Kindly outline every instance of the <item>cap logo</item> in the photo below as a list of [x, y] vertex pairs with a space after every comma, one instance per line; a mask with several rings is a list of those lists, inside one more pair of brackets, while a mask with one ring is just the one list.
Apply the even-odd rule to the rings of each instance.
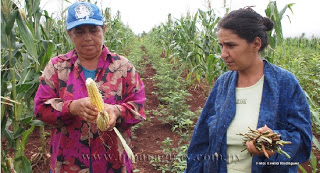
[[80, 4], [74, 8], [75, 12], [75, 16], [77, 19], [81, 19], [85, 17], [87, 18], [85, 19], [90, 19], [88, 18], [94, 15], [93, 10], [91, 7], [85, 4]]

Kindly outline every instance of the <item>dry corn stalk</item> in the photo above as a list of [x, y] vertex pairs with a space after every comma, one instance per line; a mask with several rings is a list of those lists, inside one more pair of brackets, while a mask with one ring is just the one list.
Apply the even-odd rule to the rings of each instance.
[[13, 158], [9, 157], [7, 159], [10, 171], [10, 173], [17, 173], [15, 169], [14, 168], [14, 162]]
[[[109, 122], [109, 115], [104, 109], [104, 103], [101, 95], [95, 82], [90, 78], [89, 77], [86, 81], [86, 86], [88, 91], [89, 99], [90, 97], [90, 102], [95, 106], [96, 106], [99, 112], [97, 118], [97, 126], [101, 131], [105, 131]], [[124, 149], [133, 163], [135, 163], [135, 159], [134, 155], [132, 151], [116, 127], [113, 128], [113, 129], [117, 135], [121, 142], [124, 148]]]
[[[266, 150], [274, 151], [280, 154], [284, 154], [287, 158], [291, 158], [285, 151], [280, 148], [287, 144], [291, 144], [291, 142], [289, 141], [284, 141], [280, 139], [281, 135], [277, 133], [273, 133], [268, 130], [263, 132], [260, 132], [256, 130], [254, 130], [249, 127], [248, 126], [249, 130], [248, 133], [244, 134], [240, 133], [238, 135], [244, 136], [243, 141], [243, 145], [246, 146], [246, 142], [248, 141], [252, 141], [256, 148], [260, 151], [262, 150], [267, 158], [269, 158], [269, 156]], [[243, 151], [247, 149], [246, 147]]]

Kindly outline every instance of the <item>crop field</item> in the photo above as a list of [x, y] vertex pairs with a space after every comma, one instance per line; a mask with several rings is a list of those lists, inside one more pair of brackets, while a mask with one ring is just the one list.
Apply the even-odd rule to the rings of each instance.
[[[133, 141], [131, 145], [136, 159], [134, 166], [134, 172], [148, 173], [153, 172], [183, 172], [186, 167], [186, 153], [195, 125], [212, 87], [217, 78], [228, 70], [220, 56], [221, 51], [217, 39], [217, 24], [220, 19], [213, 8], [205, 11], [199, 9], [194, 15], [188, 14], [178, 19], [173, 19], [169, 13], [166, 21], [154, 27], [149, 32], [136, 35], [130, 28], [122, 22], [120, 13], [111, 16], [110, 8], [102, 9], [108, 30], [105, 35], [105, 44], [111, 52], [115, 52], [128, 58], [135, 66], [145, 86], [146, 96], [145, 110], [147, 119], [133, 127]], [[33, 100], [39, 84], [39, 78], [47, 62], [56, 55], [66, 53], [74, 48], [65, 30], [66, 26], [65, 21], [53, 18], [48, 12], [39, 8], [40, 0], [26, 0], [25, 7], [19, 7], [10, 0], [1, 0], [1, 172], [49, 172], [49, 163], [50, 159], [49, 144], [51, 127], [34, 118]], [[318, 172], [320, 168], [320, 48], [320, 38], [307, 38], [303, 36], [292, 38], [283, 38], [281, 23], [281, 19], [273, 17], [284, 15], [286, 10], [290, 10], [290, 5], [276, 8], [276, 2], [271, 1], [266, 8], [266, 15], [270, 17], [277, 27], [270, 32], [270, 46], [262, 53], [265, 59], [293, 73], [308, 96], [312, 117], [313, 139], [313, 149], [310, 159], [299, 166], [299, 172]]]

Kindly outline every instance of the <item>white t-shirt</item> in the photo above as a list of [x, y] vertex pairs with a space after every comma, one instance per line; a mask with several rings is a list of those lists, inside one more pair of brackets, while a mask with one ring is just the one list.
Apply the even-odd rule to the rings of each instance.
[[246, 150], [241, 152], [245, 147], [242, 143], [244, 137], [236, 134], [243, 133], [247, 133], [249, 127], [256, 130], [259, 116], [260, 105], [262, 96], [263, 83], [264, 81], [264, 75], [262, 78], [255, 84], [249, 87], [241, 88], [236, 88], [236, 112], [235, 116], [227, 130], [227, 168], [228, 172], [234, 173], [251, 172], [252, 159], [250, 155]]

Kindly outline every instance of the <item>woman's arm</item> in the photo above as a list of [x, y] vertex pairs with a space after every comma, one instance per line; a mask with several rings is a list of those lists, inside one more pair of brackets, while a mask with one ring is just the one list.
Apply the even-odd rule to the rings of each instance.
[[[312, 147], [312, 135], [311, 116], [308, 102], [306, 96], [304, 92], [298, 83], [297, 83], [293, 90], [292, 96], [288, 99], [289, 104], [288, 105], [287, 121], [288, 125], [287, 130], [279, 130], [275, 129], [274, 131], [280, 134], [282, 140], [286, 141], [290, 141], [293, 143], [289, 145], [285, 145], [282, 149], [288, 153], [291, 157], [291, 161], [303, 163], [309, 159]], [[284, 155], [276, 156], [276, 161], [285, 161], [288, 159]], [[290, 81], [293, 82], [295, 81]]]
[[274, 133], [279, 133], [281, 136], [281, 140], [287, 141], [291, 141], [291, 144], [285, 145], [281, 148], [290, 155], [290, 159], [283, 154], [274, 153], [275, 155], [264, 161], [268, 162], [287, 162], [289, 161], [294, 162], [298, 162], [302, 163], [308, 160], [311, 152], [312, 144], [312, 135], [311, 118], [309, 106], [307, 99], [304, 92], [300, 86], [296, 78], [290, 73], [284, 73], [285, 79], [280, 80], [282, 84], [281, 86], [282, 88], [279, 94], [280, 99], [278, 109], [278, 115], [280, 119], [275, 122], [276, 126], [272, 129]]
[[40, 78], [40, 83], [34, 99], [34, 115], [39, 119], [44, 122], [48, 124], [60, 126], [67, 125], [72, 123], [73, 116], [69, 113], [69, 105], [71, 102], [71, 100], [64, 100], [59, 97], [58, 93], [59, 79], [56, 70], [53, 65], [52, 60], [50, 60], [46, 66]]
[[115, 126], [121, 126], [121, 128], [125, 129], [129, 128], [133, 125], [138, 123], [144, 119], [145, 119], [144, 107], [145, 99], [145, 92], [144, 85], [135, 69], [135, 68], [129, 61], [128, 64], [127, 75], [126, 77], [121, 80], [123, 80], [122, 85], [122, 100], [118, 101], [116, 107], [121, 113], [117, 120], [117, 125]]

